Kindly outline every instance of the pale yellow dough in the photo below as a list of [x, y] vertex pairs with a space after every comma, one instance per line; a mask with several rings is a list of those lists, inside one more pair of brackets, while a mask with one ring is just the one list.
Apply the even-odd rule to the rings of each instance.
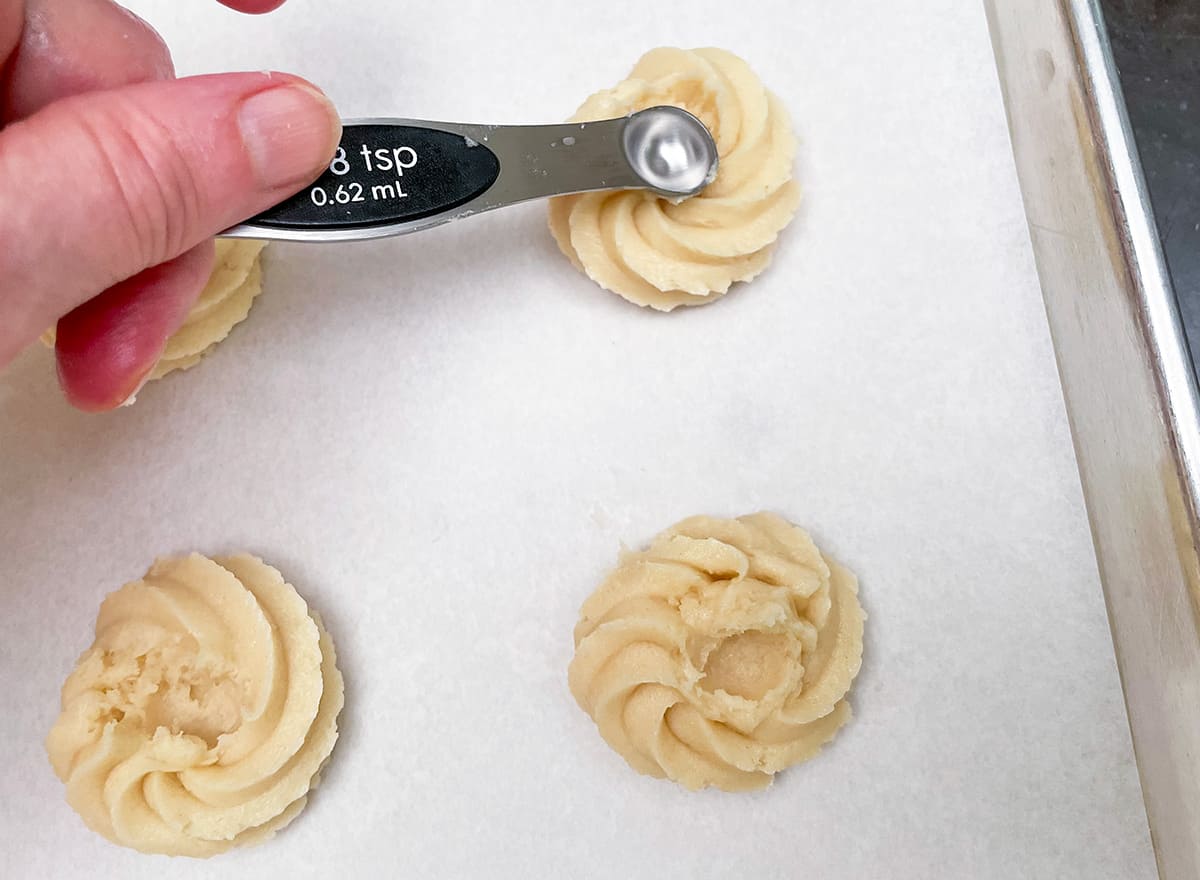
[[96, 639], [62, 687], [62, 711], [45, 744], [55, 772], [66, 784], [68, 801], [90, 828], [112, 841], [147, 853], [204, 857], [269, 838], [301, 812], [337, 739], [337, 717], [343, 705], [343, 684], [332, 642], [317, 616], [278, 571], [249, 554], [215, 559], [196, 555], [158, 560], [143, 579], [126, 585], [105, 599], [96, 620]]
[[752, 280], [768, 266], [778, 234], [790, 222], [799, 204], [800, 190], [792, 179], [796, 142], [787, 111], [742, 59], [724, 50], [660, 48], [645, 54], [624, 82], [590, 97], [571, 119], [575, 122], [619, 117], [654, 105], [673, 105], [690, 111], [706, 125], [716, 141], [720, 158], [718, 176], [701, 194], [676, 204], [643, 190], [610, 191], [560, 197], [550, 201], [550, 228], [562, 252], [596, 283], [636, 304], [666, 311], [682, 305], [702, 305], [724, 294], [734, 282]]
[[[150, 374], [150, 379], [159, 379], [171, 372], [191, 368], [218, 343], [226, 338], [233, 328], [247, 317], [253, 301], [262, 290], [261, 253], [266, 243], [261, 241], [237, 239], [217, 239], [215, 243], [215, 258], [210, 278], [179, 329], [168, 339], [162, 355]], [[43, 334], [42, 341], [51, 347], [55, 343], [55, 329], [51, 328]]]
[[584, 603], [575, 633], [576, 651], [568, 672], [569, 687], [581, 707], [595, 720], [602, 736], [636, 771], [670, 779], [692, 790], [712, 786], [731, 792], [767, 787], [776, 772], [813, 757], [851, 716], [846, 695], [861, 665], [864, 619], [854, 575], [822, 555], [805, 531], [774, 514], [760, 513], [731, 520], [700, 516], [688, 519], [659, 534], [646, 551], [626, 553], [617, 568]]

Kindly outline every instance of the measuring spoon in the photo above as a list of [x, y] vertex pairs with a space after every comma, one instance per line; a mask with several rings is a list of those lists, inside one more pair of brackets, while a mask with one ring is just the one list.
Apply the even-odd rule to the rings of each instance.
[[222, 233], [225, 237], [309, 241], [344, 241], [406, 234], [531, 199], [607, 189], [647, 189], [668, 198], [680, 199], [699, 193], [715, 178], [718, 165], [717, 148], [710, 133], [696, 117], [679, 108], [659, 105], [618, 119], [553, 125], [501, 126], [378, 118], [347, 120], [333, 161], [317, 181], [281, 203]]

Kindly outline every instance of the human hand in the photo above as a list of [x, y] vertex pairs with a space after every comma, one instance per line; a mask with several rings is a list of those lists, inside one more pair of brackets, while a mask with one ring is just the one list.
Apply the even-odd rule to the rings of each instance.
[[[0, 369], [57, 319], [56, 357], [60, 382], [70, 402], [85, 410], [105, 410], [119, 405], [137, 391], [207, 280], [212, 260], [211, 236], [276, 203], [317, 177], [332, 157], [341, 131], [334, 107], [317, 89], [299, 78], [280, 73], [237, 73], [175, 79], [169, 52], [159, 36], [141, 20], [109, 0], [0, 0]], [[267, 12], [284, 0], [219, 0], [241, 12]]]

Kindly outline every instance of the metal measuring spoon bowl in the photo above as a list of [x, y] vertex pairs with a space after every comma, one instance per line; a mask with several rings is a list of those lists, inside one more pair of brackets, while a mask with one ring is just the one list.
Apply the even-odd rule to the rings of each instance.
[[698, 118], [684, 110], [671, 106], [658, 106], [632, 114], [628, 119], [622, 135], [622, 144], [627, 162], [648, 187], [660, 194], [671, 197], [689, 197], [697, 194], [716, 178], [719, 162], [717, 147], [711, 134]]

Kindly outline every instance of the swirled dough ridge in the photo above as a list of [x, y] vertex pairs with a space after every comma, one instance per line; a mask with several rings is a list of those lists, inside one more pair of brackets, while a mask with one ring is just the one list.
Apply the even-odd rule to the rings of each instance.
[[787, 111], [742, 59], [722, 49], [658, 48], [644, 55], [624, 82], [590, 97], [571, 119], [582, 122], [622, 116], [655, 105], [673, 105], [689, 111], [704, 123], [716, 141], [720, 159], [717, 178], [700, 194], [677, 204], [643, 190], [607, 191], [553, 198], [549, 210], [550, 228], [562, 252], [597, 284], [637, 304], [668, 312], [680, 305], [701, 305], [723, 295], [734, 282], [752, 280], [768, 266], [779, 232], [792, 220], [801, 194], [792, 177], [796, 143]]
[[772, 514], [761, 513], [730, 520], [693, 516], [658, 535], [647, 550], [625, 554], [617, 568], [584, 604], [575, 633], [576, 652], [568, 670], [569, 687], [581, 707], [595, 720], [604, 739], [638, 772], [675, 781], [691, 789], [713, 786], [729, 791], [764, 788], [779, 770], [813, 757], [851, 716], [845, 696], [860, 667], [864, 619], [853, 574], [824, 558], [805, 531]]
[[337, 738], [336, 718], [343, 705], [343, 688], [333, 644], [317, 616], [275, 569], [248, 554], [213, 560], [196, 554], [157, 561], [143, 579], [126, 585], [105, 599], [96, 621], [96, 638], [62, 688], [62, 713], [47, 738], [47, 750], [56, 774], [66, 783], [68, 801], [92, 829], [116, 843], [150, 853], [204, 857], [268, 838], [300, 813]]
[[216, 252], [212, 273], [204, 289], [190, 310], [182, 326], [168, 339], [161, 358], [151, 374], [151, 379], [158, 379], [173, 371], [193, 367], [247, 317], [253, 301], [262, 290], [261, 254], [266, 242], [254, 240], [216, 239]]

